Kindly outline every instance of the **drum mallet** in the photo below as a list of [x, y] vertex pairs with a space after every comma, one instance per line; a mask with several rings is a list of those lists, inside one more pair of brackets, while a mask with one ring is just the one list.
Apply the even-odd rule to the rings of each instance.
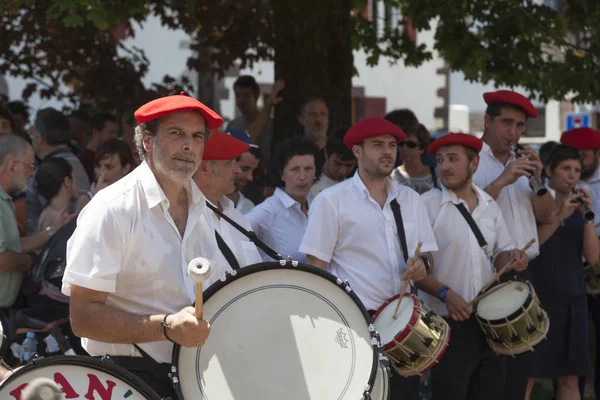
[[203, 306], [202, 283], [209, 278], [211, 270], [211, 265], [210, 260], [200, 257], [192, 260], [188, 265], [188, 275], [195, 283], [195, 290], [196, 294], [195, 305], [195, 317], [202, 320], [203, 314]]
[[[487, 291], [492, 284], [499, 279], [500, 276], [505, 273], [508, 268], [513, 262], [514, 261], [510, 261], [504, 265], [496, 274], [486, 286], [482, 289], [481, 293]], [[522, 249], [520, 249], [521, 254], [525, 253], [525, 251], [531, 247], [535, 241], [535, 239], [531, 239]]]
[[60, 400], [62, 397], [62, 392], [58, 385], [52, 380], [48, 378], [40, 377], [42, 378], [37, 378], [30, 382], [27, 386], [23, 391], [21, 395], [21, 400]]
[[[409, 280], [407, 278], [404, 282], [403, 286], [400, 293], [393, 316], [393, 320], [397, 319], [397, 313], [403, 297], [407, 289], [409, 284]], [[420, 251], [422, 244], [422, 242], [418, 242], [415, 252], [414, 256], [413, 256], [412, 260], [417, 261], [420, 256]]]

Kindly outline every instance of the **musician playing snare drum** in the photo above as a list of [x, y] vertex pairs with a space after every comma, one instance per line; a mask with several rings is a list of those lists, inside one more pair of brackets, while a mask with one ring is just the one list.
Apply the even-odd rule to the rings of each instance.
[[[143, 163], [127, 176], [99, 192], [79, 215], [77, 228], [67, 245], [67, 266], [63, 280], [63, 293], [70, 296], [70, 314], [73, 332], [82, 338], [82, 345], [91, 356], [110, 355], [115, 362], [136, 374], [162, 396], [176, 398], [168, 375], [170, 366], [173, 343], [191, 347], [201, 346], [207, 338], [210, 328], [207, 322], [194, 316], [195, 283], [186, 275], [188, 262], [200, 256], [212, 259], [218, 249], [215, 237], [211, 211], [206, 208], [206, 199], [191, 179], [200, 164], [205, 141], [211, 129], [219, 128], [222, 118], [198, 101], [183, 94], [165, 97], [147, 103], [134, 113], [139, 124], [134, 137]], [[226, 271], [222, 265], [213, 262], [212, 281], [217, 279]]]
[[421, 196], [433, 227], [439, 250], [433, 253], [435, 268], [431, 275], [415, 284], [424, 292], [423, 299], [433, 311], [446, 318], [451, 328], [450, 343], [440, 361], [432, 370], [433, 400], [501, 399], [504, 384], [505, 358], [495, 354], [488, 346], [483, 332], [476, 321], [468, 302], [475, 299], [480, 291], [509, 260], [513, 261], [509, 268], [525, 269], [529, 258], [515, 250], [502, 215], [500, 209], [491, 196], [472, 183], [472, 177], [479, 163], [478, 153], [482, 146], [482, 141], [471, 135], [451, 133], [435, 141], [428, 147], [428, 152], [436, 157], [436, 172], [443, 185], [441, 189], [434, 189]]
[[[418, 194], [410, 188], [393, 183], [389, 177], [394, 165], [397, 143], [404, 141], [405, 135], [402, 130], [389, 122], [378, 118], [369, 118], [356, 123], [344, 136], [344, 144], [352, 150], [358, 161], [358, 170], [354, 176], [323, 191], [317, 195], [310, 207], [308, 225], [299, 250], [306, 254], [308, 263], [327, 270], [342, 279], [346, 279], [367, 309], [375, 310], [383, 303], [401, 291], [403, 284], [402, 278], [418, 281], [426, 276], [426, 263], [423, 258], [413, 259], [418, 242], [422, 242], [422, 255], [428, 258], [437, 247], [429, 221]], [[403, 378], [394, 371], [390, 384], [391, 399], [418, 400], [419, 377]], [[397, 217], [401, 225], [396, 225]], [[409, 258], [407, 270], [406, 258]]]

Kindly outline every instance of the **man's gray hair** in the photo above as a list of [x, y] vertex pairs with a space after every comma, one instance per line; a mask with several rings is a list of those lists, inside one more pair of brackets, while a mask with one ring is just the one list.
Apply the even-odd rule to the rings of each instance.
[[0, 166], [3, 166], [7, 159], [11, 157], [18, 156], [26, 154], [28, 149], [29, 143], [24, 139], [20, 137], [15, 135], [10, 134], [8, 135], [0, 135]]
[[141, 123], [136, 126], [134, 130], [134, 144], [138, 155], [139, 161], [144, 161], [147, 157], [147, 153], [143, 145], [143, 139], [146, 133], [151, 136], [155, 136], [158, 130], [159, 123], [159, 119], [155, 119], [145, 123]]

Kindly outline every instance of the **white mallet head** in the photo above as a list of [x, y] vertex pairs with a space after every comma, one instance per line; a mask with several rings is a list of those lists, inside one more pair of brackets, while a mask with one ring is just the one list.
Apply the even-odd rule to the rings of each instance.
[[189, 263], [188, 268], [188, 276], [196, 283], [201, 283], [210, 277], [211, 269], [211, 264], [209, 260], [205, 258], [199, 257], [194, 259]]
[[30, 382], [30, 383], [23, 391], [21, 396], [22, 400], [60, 400], [62, 397], [62, 392], [58, 385], [53, 381], [47, 378], [37, 378]]

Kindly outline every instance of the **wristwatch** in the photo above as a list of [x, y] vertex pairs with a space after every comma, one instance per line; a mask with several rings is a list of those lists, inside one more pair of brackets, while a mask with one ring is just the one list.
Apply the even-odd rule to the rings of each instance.
[[440, 300], [440, 301], [444, 302], [447, 296], [449, 288], [444, 286], [438, 290], [437, 296]]
[[45, 229], [45, 230], [48, 234], [49, 239], [50, 238], [52, 237], [54, 233], [51, 227], [49, 226], [48, 225]]

